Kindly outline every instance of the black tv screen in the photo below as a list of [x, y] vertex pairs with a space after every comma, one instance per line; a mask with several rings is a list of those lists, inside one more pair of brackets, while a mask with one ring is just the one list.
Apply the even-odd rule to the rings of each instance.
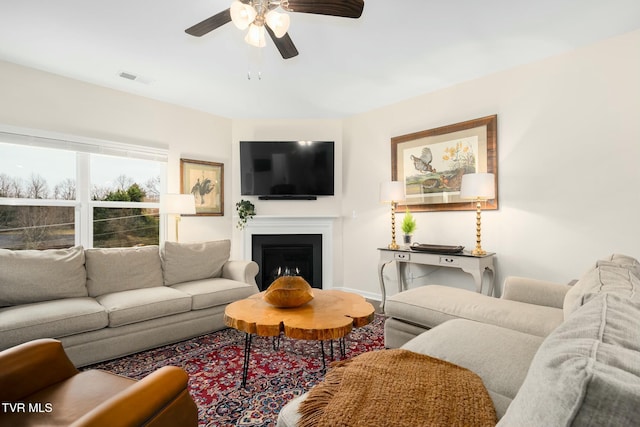
[[241, 194], [245, 195], [282, 197], [293, 196], [325, 196], [334, 195], [334, 141], [240, 141]]

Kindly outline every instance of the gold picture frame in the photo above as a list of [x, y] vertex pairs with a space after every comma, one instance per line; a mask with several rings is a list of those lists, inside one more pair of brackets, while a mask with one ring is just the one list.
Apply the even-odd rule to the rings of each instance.
[[220, 163], [188, 159], [180, 159], [181, 189], [181, 193], [186, 194], [193, 194], [196, 202], [196, 216], [224, 216], [224, 164]]
[[407, 207], [413, 212], [426, 211], [476, 210], [474, 202], [459, 197], [461, 179], [463, 174], [479, 172], [493, 173], [495, 177], [495, 199], [487, 200], [483, 210], [498, 210], [497, 137], [497, 114], [472, 120], [391, 138], [391, 156], [392, 180], [403, 182], [405, 186], [406, 200], [398, 205], [403, 209]]

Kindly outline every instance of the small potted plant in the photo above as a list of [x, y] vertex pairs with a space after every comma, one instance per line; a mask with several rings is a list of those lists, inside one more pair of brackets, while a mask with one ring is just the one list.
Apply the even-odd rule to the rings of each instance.
[[412, 234], [417, 228], [415, 219], [407, 207], [405, 213], [401, 226], [401, 228], [404, 234], [404, 244], [411, 244]]
[[241, 200], [236, 203], [236, 209], [239, 217], [237, 225], [237, 228], [241, 230], [245, 228], [248, 220], [253, 218], [256, 213], [255, 210], [255, 206], [250, 201], [246, 200]]

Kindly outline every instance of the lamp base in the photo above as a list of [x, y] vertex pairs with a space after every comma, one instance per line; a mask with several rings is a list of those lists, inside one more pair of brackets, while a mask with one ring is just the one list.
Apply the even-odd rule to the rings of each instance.
[[487, 252], [481, 248], [476, 248], [470, 253], [474, 256], [483, 256], [487, 254]]
[[481, 244], [481, 200], [477, 198], [476, 213], [476, 244], [475, 248], [472, 252], [472, 255], [477, 256], [482, 256], [486, 255], [486, 251], [482, 249]]
[[399, 245], [397, 243], [393, 242], [388, 245], [388, 249], [394, 250], [398, 250], [399, 249]]
[[179, 225], [181, 218], [182, 217], [178, 214], [176, 215], [175, 216], [175, 241], [176, 243], [179, 242]]

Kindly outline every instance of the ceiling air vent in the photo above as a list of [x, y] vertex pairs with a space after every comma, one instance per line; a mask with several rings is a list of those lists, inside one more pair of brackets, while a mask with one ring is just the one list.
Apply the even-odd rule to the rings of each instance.
[[126, 72], [120, 72], [119, 75], [120, 77], [131, 80], [136, 80], [137, 78], [137, 76]]
[[134, 81], [145, 84], [148, 84], [152, 81], [150, 79], [124, 71], [120, 71], [118, 74], [119, 77], [129, 80]]

